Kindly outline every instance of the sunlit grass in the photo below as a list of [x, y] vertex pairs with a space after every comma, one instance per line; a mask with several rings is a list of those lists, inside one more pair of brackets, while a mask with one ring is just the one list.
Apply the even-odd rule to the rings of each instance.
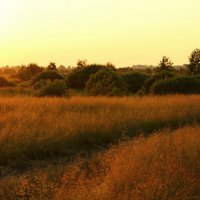
[[176, 127], [182, 125], [200, 121], [200, 96], [185, 96], [176, 96], [154, 97], [138, 97], [108, 98], [100, 97], [96, 98], [90, 97], [74, 97], [69, 99], [65, 98], [42, 98], [24, 97], [0, 98], [0, 147], [0, 165], [15, 164], [25, 164], [31, 160], [38, 160], [63, 157], [70, 158], [78, 154], [87, 155], [94, 151], [103, 149], [110, 144], [118, 141], [123, 137], [132, 137], [137, 135], [141, 132], [148, 134], [154, 131], [167, 126]]
[[[63, 176], [62, 181], [61, 188], [56, 194], [57, 199], [120, 199], [131, 199], [136, 200], [141, 199], [145, 200], [164, 199], [185, 199], [200, 198], [200, 127], [188, 127], [181, 129], [174, 132], [167, 130], [157, 133], [147, 139], [142, 137], [134, 140], [125, 145], [112, 149], [105, 154], [95, 159], [85, 167], [86, 168], [81, 170], [81, 174], [78, 174], [76, 167], [71, 171], [66, 171]], [[77, 172], [74, 177], [78, 178], [73, 182], [71, 175], [73, 171]]]
[[28, 199], [81, 200], [109, 200], [113, 199], [120, 200], [151, 200], [158, 199], [175, 200], [180, 199], [184, 200], [191, 199], [199, 199], [200, 195], [200, 130], [199, 126], [181, 128], [175, 131], [168, 129], [155, 133], [148, 137], [138, 137], [128, 142], [122, 142], [120, 145], [111, 147], [107, 152], [97, 154], [89, 159], [79, 160], [69, 165], [62, 164], [58, 165], [50, 165], [45, 168], [36, 168], [19, 175], [10, 174], [9, 176], [5, 177], [0, 180], [0, 198], [13, 200], [16, 199]]

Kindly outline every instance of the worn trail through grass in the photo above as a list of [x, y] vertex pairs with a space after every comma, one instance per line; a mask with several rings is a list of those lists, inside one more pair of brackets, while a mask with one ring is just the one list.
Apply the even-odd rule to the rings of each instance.
[[12, 166], [26, 167], [31, 161], [44, 160], [55, 160], [60, 158], [69, 160], [78, 155], [87, 156], [96, 151], [104, 149], [110, 145], [116, 143], [120, 140], [126, 138], [133, 137], [141, 133], [147, 134], [166, 127], [178, 127], [187, 124], [200, 122], [200, 96], [196, 95], [187, 96], [181, 95], [173, 95], [175, 96], [151, 97], [134, 97], [114, 98], [96, 97], [98, 98], [88, 97], [74, 97], [69, 99], [63, 98], [40, 98], [24, 97], [2, 98], [0, 100], [0, 165], [3, 166], [14, 165]]

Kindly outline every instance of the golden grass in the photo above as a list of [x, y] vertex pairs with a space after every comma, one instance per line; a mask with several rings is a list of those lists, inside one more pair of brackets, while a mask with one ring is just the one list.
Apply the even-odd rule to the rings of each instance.
[[82, 161], [78, 161], [69, 165], [50, 166], [45, 169], [36, 169], [20, 175], [11, 175], [0, 180], [0, 199], [12, 200], [21, 199], [40, 199], [44, 200], [48, 199], [59, 200], [115, 200], [152, 200], [156, 199], [165, 200], [177, 200], [200, 199], [200, 126], [181, 128], [175, 131], [167, 130], [160, 131], [148, 137], [139, 137], [112, 148], [105, 153], [101, 153], [88, 160]]
[[175, 96], [155, 97], [135, 97], [113, 98], [100, 97], [96, 98], [90, 97], [74, 97], [69, 99], [63, 98], [43, 98], [23, 97], [1, 98], [0, 101], [0, 156], [0, 165], [6, 165], [16, 163], [22, 165], [26, 164], [28, 160], [33, 160], [64, 157], [70, 157], [80, 153], [85, 155], [96, 150], [100, 150], [108, 145], [117, 141], [123, 137], [131, 137], [136, 135], [141, 131], [147, 134], [161, 128], [168, 126], [178, 126], [200, 120], [200, 96], [194, 95], [189, 96], [179, 95]]
[[200, 199], [200, 127], [188, 127], [186, 128], [180, 129], [172, 133], [171, 131], [164, 131], [154, 135], [149, 138], [139, 138], [133, 141], [128, 144], [111, 150], [107, 153], [99, 158], [100, 164], [95, 161], [78, 175], [74, 185], [71, 187], [67, 187], [71, 176], [71, 172], [67, 172], [64, 174], [61, 188], [57, 193], [55, 198], [59, 199], [129, 199], [137, 200], [138, 199], [148, 200], [159, 199], [165, 199], [169, 200], [174, 199], [189, 199], [196, 198]]

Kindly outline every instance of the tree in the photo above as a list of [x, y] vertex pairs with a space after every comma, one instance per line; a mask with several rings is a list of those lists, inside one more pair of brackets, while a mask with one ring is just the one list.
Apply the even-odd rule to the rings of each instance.
[[190, 74], [200, 74], [200, 49], [195, 49], [191, 54], [189, 58], [189, 64], [187, 66], [188, 70]]
[[27, 81], [31, 79], [32, 77], [32, 75], [29, 67], [28, 69], [27, 67], [23, 65], [21, 66], [20, 66], [19, 70], [17, 72], [16, 77], [23, 81]]
[[47, 67], [48, 70], [57, 70], [56, 64], [52, 62], [51, 61]]
[[39, 66], [35, 63], [31, 63], [27, 66], [27, 70], [30, 70], [32, 76], [36, 76], [34, 75], [41, 73], [43, 70], [43, 68]]
[[106, 64], [106, 66], [107, 68], [112, 70], [115, 71], [116, 71], [115, 66], [115, 65], [109, 62]]
[[96, 73], [91, 75], [89, 80], [87, 81], [86, 86], [86, 90], [90, 95], [99, 96], [99, 95], [104, 96], [119, 96], [127, 94], [128, 91], [127, 86], [124, 80], [115, 72], [109, 69], [102, 69]]
[[80, 67], [86, 67], [87, 65], [87, 60], [78, 60], [77, 62], [77, 66]]
[[157, 69], [160, 71], [172, 71], [173, 69], [173, 64], [168, 57], [164, 56], [163, 56], [162, 60], [161, 60]]
[[127, 84], [128, 86], [129, 91], [131, 91], [133, 93], [137, 93], [143, 86], [145, 82], [149, 77], [150, 76], [145, 75], [147, 74], [136, 72], [128, 72], [130, 73], [126, 73], [122, 75], [122, 77]]
[[139, 94], [146, 94], [150, 92], [152, 85], [156, 82], [160, 80], [170, 79], [174, 77], [174, 74], [172, 72], [168, 71], [163, 71], [159, 72], [159, 73], [152, 76], [145, 81], [144, 84], [143, 88], [139, 91]]
[[78, 67], [73, 70], [69, 75], [68, 77], [69, 83], [71, 88], [76, 89], [83, 89], [85, 88], [85, 84], [89, 79], [91, 74], [93, 74], [99, 71], [100, 70], [105, 68], [106, 67], [102, 65], [92, 64], [93, 65], [88, 65], [84, 67]]

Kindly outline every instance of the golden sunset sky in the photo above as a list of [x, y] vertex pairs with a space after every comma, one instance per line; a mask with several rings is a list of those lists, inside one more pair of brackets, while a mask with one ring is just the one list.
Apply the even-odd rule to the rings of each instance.
[[134, 64], [148, 64], [157, 65], [162, 56], [169, 56], [175, 65], [188, 63], [188, 57], [192, 50], [200, 47], [200, 0], [96, 0], [0, 0], [0, 66], [7, 65], [12, 65], [27, 64], [31, 62], [35, 62], [41, 65], [46, 66], [50, 61], [54, 61], [58, 65], [62, 64], [66, 66], [71, 65], [76, 65], [77, 59], [87, 59], [89, 63], [101, 63], [112, 62], [118, 67], [130, 66]]

